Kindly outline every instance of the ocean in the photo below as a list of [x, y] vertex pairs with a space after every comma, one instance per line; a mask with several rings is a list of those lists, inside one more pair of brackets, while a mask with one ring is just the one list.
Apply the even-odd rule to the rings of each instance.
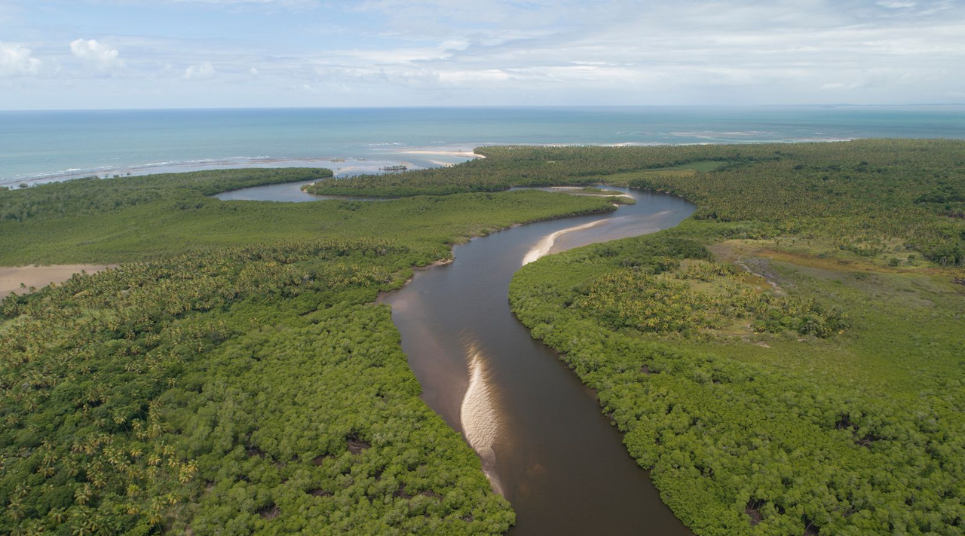
[[824, 106], [776, 107], [638, 107], [267, 109], [113, 111], [34, 111], [0, 112], [0, 186], [12, 186], [91, 176], [131, 175], [216, 168], [300, 166], [332, 168], [338, 176], [375, 171], [384, 166], [403, 164], [412, 169], [462, 162], [473, 147], [498, 144], [624, 145], [834, 141], [839, 140], [888, 137], [965, 139], [965, 105], [906, 107]]

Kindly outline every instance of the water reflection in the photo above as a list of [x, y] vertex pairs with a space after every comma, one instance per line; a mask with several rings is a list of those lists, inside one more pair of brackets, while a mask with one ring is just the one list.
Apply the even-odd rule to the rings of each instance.
[[369, 197], [332, 196], [310, 194], [300, 189], [305, 185], [312, 184], [315, 180], [305, 181], [259, 186], [219, 193], [213, 196], [223, 201], [264, 201], [287, 202], [305, 202], [329, 200], [378, 201], [382, 201], [386, 199]]

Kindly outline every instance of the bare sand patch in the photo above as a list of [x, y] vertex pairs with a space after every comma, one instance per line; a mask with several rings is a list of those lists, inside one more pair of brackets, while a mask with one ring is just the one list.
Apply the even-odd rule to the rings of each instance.
[[608, 222], [613, 220], [603, 219], [557, 231], [548, 235], [539, 241], [525, 256], [522, 262], [523, 266], [535, 261], [549, 253], [559, 237], [572, 232], [588, 229]]
[[402, 152], [405, 154], [437, 155], [455, 156], [469, 158], [485, 158], [484, 155], [477, 154], [471, 151], [445, 150], [407, 150]]
[[[82, 272], [95, 273], [110, 268], [116, 267], [116, 265], [101, 265], [74, 264], [70, 265], [36, 266], [10, 267], [0, 267], [0, 300], [12, 293], [22, 294], [28, 292], [29, 287], [41, 288], [52, 283], [58, 283], [68, 280], [73, 274]], [[21, 288], [22, 283], [26, 288]]]
[[613, 190], [602, 189], [598, 192], [584, 192], [585, 186], [550, 186], [552, 187], [540, 188], [538, 189], [549, 191], [567, 193], [573, 195], [591, 197], [616, 197], [634, 199], [632, 195]]

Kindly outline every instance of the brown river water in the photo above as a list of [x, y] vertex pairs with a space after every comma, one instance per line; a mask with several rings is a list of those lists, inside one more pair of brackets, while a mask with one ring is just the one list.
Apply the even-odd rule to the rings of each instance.
[[403, 348], [423, 388], [423, 399], [455, 429], [461, 431], [482, 459], [494, 489], [508, 499], [517, 513], [517, 523], [510, 535], [637, 535], [674, 536], [691, 534], [661, 501], [648, 476], [625, 451], [620, 433], [602, 413], [593, 390], [586, 388], [549, 347], [534, 339], [512, 313], [507, 299], [511, 277], [524, 263], [540, 256], [584, 245], [640, 235], [675, 226], [693, 212], [693, 205], [672, 196], [626, 191], [637, 200], [637, 205], [623, 206], [611, 214], [560, 219], [516, 227], [473, 240], [454, 249], [454, 263], [417, 271], [411, 283], [382, 299], [393, 307], [393, 321], [401, 333]]

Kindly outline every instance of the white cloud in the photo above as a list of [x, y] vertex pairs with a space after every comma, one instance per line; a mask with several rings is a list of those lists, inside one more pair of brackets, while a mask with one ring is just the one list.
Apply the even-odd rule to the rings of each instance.
[[888, 8], [893, 9], [908, 9], [916, 7], [917, 3], [913, 1], [891, 0], [878, 0], [877, 5]]
[[25, 76], [36, 76], [40, 74], [43, 68], [43, 62], [39, 59], [32, 57], [32, 53], [30, 49], [17, 45], [10, 45], [0, 42], [0, 77]]
[[830, 91], [848, 89], [853, 89], [853, 85], [846, 84], [839, 82], [829, 83], [823, 85], [818, 89], [821, 91]]
[[319, 6], [319, 0], [166, 0], [169, 2], [179, 4], [190, 3], [226, 6], [272, 6], [276, 5], [288, 8], [297, 9], [313, 8]]
[[512, 78], [511, 74], [499, 69], [486, 69], [484, 70], [460, 71], [451, 71], [440, 73], [439, 77], [443, 82], [447, 82], [456, 85], [465, 85], [477, 83], [487, 83], [496, 82], [496, 83], [508, 81]]
[[330, 86], [342, 86], [348, 84], [368, 84], [380, 86], [387, 85], [399, 87], [431, 87], [437, 85], [440, 80], [439, 73], [430, 70], [400, 66], [386, 69], [378, 66], [366, 67], [322, 66], [315, 69], [315, 81], [325, 83]]
[[211, 62], [205, 61], [204, 63], [189, 66], [185, 71], [182, 79], [189, 80], [202, 80], [212, 78], [216, 72]]
[[[181, 12], [194, 23], [174, 32], [144, 17], [110, 40], [110, 47], [96, 41], [76, 40], [71, 47], [73, 54], [115, 77], [110, 87], [151, 79], [156, 92], [182, 95], [185, 102], [214, 95], [204, 84], [171, 85], [177, 80], [234, 80], [248, 82], [224, 88], [224, 95], [244, 95], [259, 103], [273, 88], [344, 96], [353, 103], [474, 104], [533, 103], [558, 104], [730, 104], [844, 102], [868, 103], [935, 102], [965, 88], [965, 33], [965, 10], [960, 9], [962, 0], [883, 0], [836, 2], [825, 0], [696, 0], [682, 3], [671, 0], [480, 0], [470, 3], [460, 0], [85, 0], [77, 4], [99, 3], [116, 5], [136, 16], [135, 6], [160, 5]], [[57, 35], [69, 20], [33, 25], [51, 36], [47, 42], [37, 42], [34, 33], [4, 34], [6, 39], [28, 45], [0, 47], [0, 76], [60, 75], [61, 81], [90, 75], [75, 58], [58, 70], [63, 44], [77, 35]], [[188, 33], [228, 16], [232, 24], [197, 36]], [[125, 63], [115, 49], [121, 49], [128, 66], [121, 82], [114, 69]], [[289, 8], [318, 6], [303, 13], [285, 13]], [[23, 88], [37, 81], [20, 81]]]
[[98, 70], [105, 73], [117, 69], [124, 68], [126, 65], [124, 61], [120, 59], [118, 50], [111, 48], [107, 45], [94, 40], [77, 39], [70, 43], [70, 47], [72, 54], [86, 64], [92, 66]]

